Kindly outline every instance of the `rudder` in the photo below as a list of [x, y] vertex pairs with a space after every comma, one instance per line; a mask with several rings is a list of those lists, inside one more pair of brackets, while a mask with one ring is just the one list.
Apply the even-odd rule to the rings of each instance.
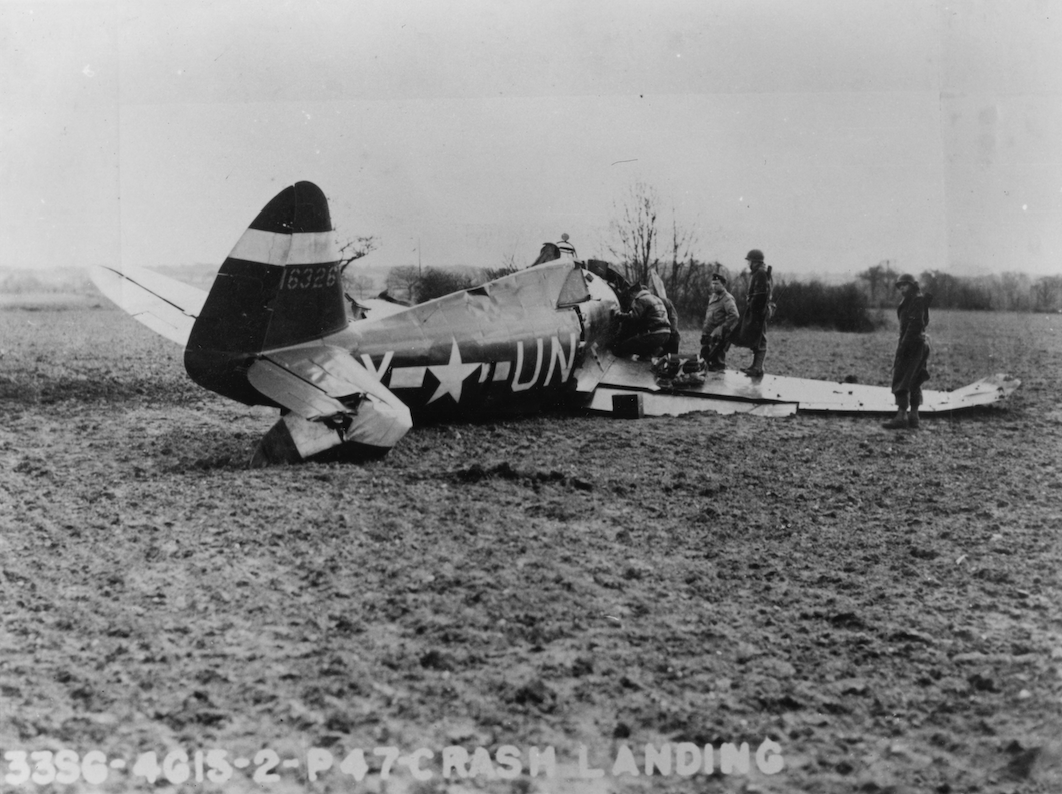
[[312, 341], [342, 330], [348, 323], [344, 301], [340, 263], [326, 197], [315, 184], [303, 180], [282, 190], [259, 213], [224, 262], [189, 337], [185, 353], [185, 366], [191, 378], [205, 388], [248, 404], [262, 403], [262, 396], [247, 382], [246, 371], [256, 356], [266, 351]]

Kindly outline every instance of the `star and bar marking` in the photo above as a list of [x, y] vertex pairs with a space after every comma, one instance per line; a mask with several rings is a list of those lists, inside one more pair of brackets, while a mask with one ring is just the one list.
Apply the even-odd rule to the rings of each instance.
[[483, 365], [481, 363], [467, 364], [462, 362], [460, 350], [455, 338], [452, 336], [452, 345], [448, 364], [426, 367], [439, 381], [439, 385], [432, 397], [428, 400], [429, 404], [440, 398], [444, 394], [449, 393], [457, 403], [460, 403], [463, 381]]

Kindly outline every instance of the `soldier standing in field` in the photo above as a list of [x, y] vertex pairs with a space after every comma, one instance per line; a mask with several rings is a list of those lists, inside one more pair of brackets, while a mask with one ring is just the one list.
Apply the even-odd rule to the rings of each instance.
[[709, 371], [721, 371], [725, 369], [725, 358], [730, 345], [730, 337], [740, 320], [734, 297], [728, 292], [726, 276], [721, 273], [714, 273], [711, 278], [711, 296], [708, 303], [701, 339], [701, 358], [705, 360]]
[[754, 357], [751, 366], [741, 371], [752, 377], [760, 377], [764, 374], [763, 365], [767, 347], [766, 333], [771, 287], [769, 272], [765, 264], [763, 252], [758, 249], [751, 249], [746, 256], [751, 272], [745, 310], [741, 324], [741, 335], [744, 346], [748, 346], [753, 351]]
[[922, 293], [920, 286], [912, 275], [904, 274], [894, 283], [903, 296], [897, 310], [899, 325], [899, 339], [893, 365], [892, 389], [898, 409], [896, 416], [882, 425], [885, 429], [919, 428], [918, 408], [922, 401], [921, 385], [930, 378], [927, 367], [930, 348], [925, 332], [929, 319], [929, 308], [932, 298]]

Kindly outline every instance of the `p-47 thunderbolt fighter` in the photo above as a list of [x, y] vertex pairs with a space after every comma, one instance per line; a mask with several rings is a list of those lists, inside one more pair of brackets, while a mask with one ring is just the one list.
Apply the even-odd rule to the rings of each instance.
[[[535, 265], [483, 285], [409, 307], [378, 301], [363, 319], [349, 320], [341, 278], [341, 266], [325, 194], [313, 183], [300, 182], [281, 191], [258, 215], [223, 262], [209, 294], [144, 268], [94, 268], [93, 281], [106, 296], [147, 326], [185, 347], [184, 362], [190, 378], [207, 389], [246, 404], [278, 407], [282, 416], [257, 446], [252, 466], [336, 457], [354, 458], [384, 454], [419, 420], [535, 407], [562, 400], [596, 411], [611, 412], [618, 396], [638, 395], [647, 415], [675, 415], [692, 411], [749, 412], [779, 416], [805, 410], [893, 412], [892, 394], [885, 388], [766, 376], [757, 380], [736, 372], [710, 373], [702, 384], [680, 387], [660, 385], [648, 362], [617, 359], [609, 352], [618, 335], [622, 280], [602, 262], [577, 262], [572, 245], [546, 246]], [[924, 392], [923, 413], [994, 402], [1012, 391], [1017, 383], [999, 375], [952, 393]]]

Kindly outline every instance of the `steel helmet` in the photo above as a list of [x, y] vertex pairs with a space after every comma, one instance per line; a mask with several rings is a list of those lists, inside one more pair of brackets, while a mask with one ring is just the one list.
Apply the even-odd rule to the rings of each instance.
[[751, 249], [745, 257], [746, 261], [755, 262], [764, 262], [764, 256], [762, 251], [758, 249]]

